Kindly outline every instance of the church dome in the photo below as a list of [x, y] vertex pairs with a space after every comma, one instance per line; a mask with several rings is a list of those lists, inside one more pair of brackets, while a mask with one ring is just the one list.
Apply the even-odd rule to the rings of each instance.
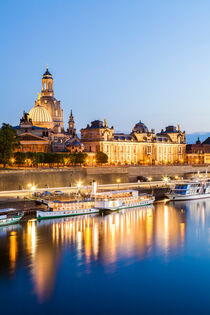
[[146, 126], [143, 122], [140, 121], [134, 126], [133, 131], [133, 132], [140, 133], [146, 133], [148, 132], [148, 128]]
[[52, 118], [50, 114], [46, 108], [38, 105], [32, 108], [29, 113], [29, 118], [33, 119], [32, 120], [32, 123], [50, 123], [52, 122]]

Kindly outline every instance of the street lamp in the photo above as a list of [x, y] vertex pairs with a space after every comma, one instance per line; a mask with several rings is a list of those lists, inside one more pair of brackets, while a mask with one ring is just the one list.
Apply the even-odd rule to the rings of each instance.
[[121, 181], [121, 179], [119, 177], [118, 179], [116, 179], [117, 184], [118, 182], [118, 188], [119, 190], [119, 185]]
[[12, 164], [12, 166], [15, 161], [15, 158], [11, 158], [10, 161]]

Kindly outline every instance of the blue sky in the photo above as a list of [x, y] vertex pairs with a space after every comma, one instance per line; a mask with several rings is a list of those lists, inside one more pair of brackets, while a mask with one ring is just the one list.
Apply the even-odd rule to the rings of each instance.
[[114, 129], [129, 132], [138, 120], [142, 120], [148, 127], [158, 131], [167, 125], [179, 123], [186, 132], [209, 132], [210, 102], [210, 1], [172, 1], [110, 0], [38, 1], [20, 1], [0, 0], [0, 36], [1, 40], [0, 61], [1, 122], [8, 122], [13, 125], [18, 124], [24, 110], [29, 111], [33, 106], [38, 93], [41, 89], [41, 78], [47, 63], [54, 78], [55, 97], [61, 101], [64, 112], [65, 123], [72, 107], [78, 130], [94, 119], [107, 119], [109, 126], [114, 125]]

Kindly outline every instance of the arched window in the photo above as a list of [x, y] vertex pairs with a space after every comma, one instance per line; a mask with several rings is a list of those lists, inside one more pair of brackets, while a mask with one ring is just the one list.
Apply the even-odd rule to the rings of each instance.
[[46, 83], [44, 81], [44, 91], [46, 88]]
[[51, 92], [51, 83], [49, 83], [49, 89]]

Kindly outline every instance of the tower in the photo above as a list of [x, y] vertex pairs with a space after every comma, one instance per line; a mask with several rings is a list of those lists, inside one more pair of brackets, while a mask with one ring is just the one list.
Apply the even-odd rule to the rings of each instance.
[[[38, 92], [38, 98], [35, 102], [35, 105], [33, 109], [33, 113], [30, 111], [29, 115], [33, 122], [34, 123], [36, 122], [35, 126], [48, 126], [47, 128], [53, 129], [56, 133], [61, 133], [64, 131], [63, 124], [63, 112], [60, 101], [57, 100], [54, 96], [54, 92], [53, 85], [54, 81], [52, 75], [49, 71], [47, 66], [46, 70], [42, 77], [42, 85], [41, 96]], [[45, 119], [45, 121], [42, 120]], [[30, 116], [32, 115], [33, 117]]]
[[72, 110], [71, 110], [68, 123], [68, 134], [72, 136], [75, 136], [76, 134], [75, 124], [74, 119], [72, 112]]
[[53, 78], [51, 74], [48, 69], [48, 64], [45, 72], [43, 75], [42, 80], [42, 87], [41, 96], [54, 96], [53, 83]]

